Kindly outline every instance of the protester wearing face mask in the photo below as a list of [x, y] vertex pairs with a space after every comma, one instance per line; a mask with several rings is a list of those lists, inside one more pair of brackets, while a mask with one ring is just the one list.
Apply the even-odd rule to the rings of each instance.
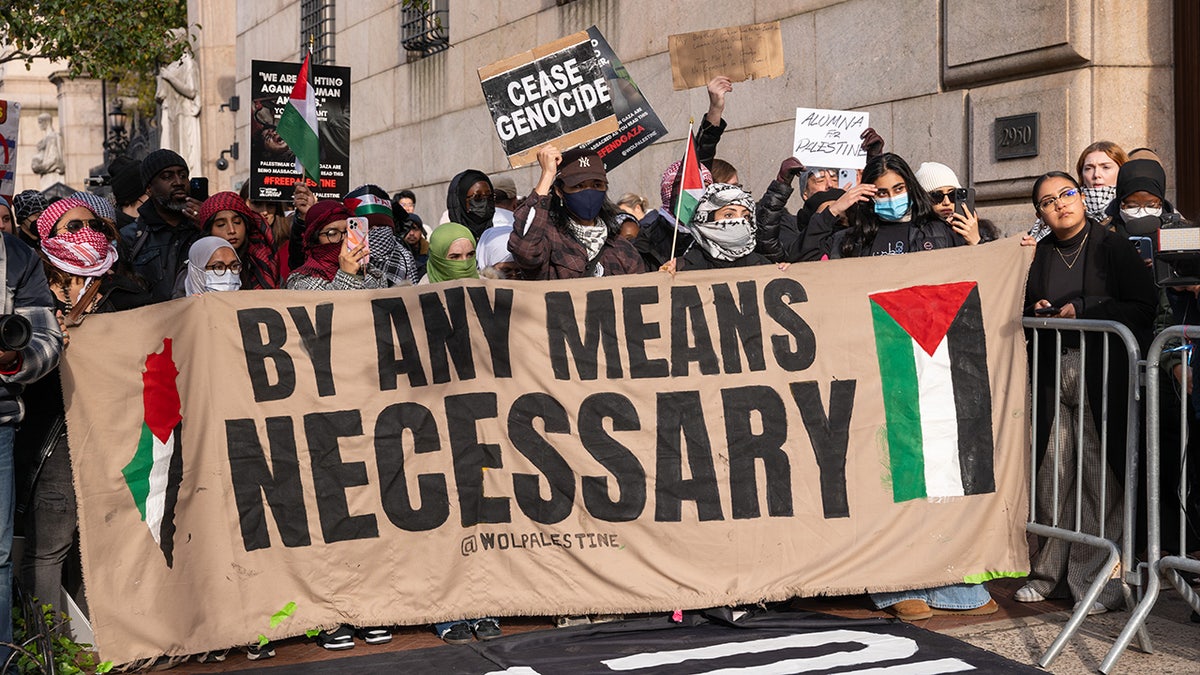
[[1176, 213], [1173, 207], [1165, 198], [1166, 175], [1161, 164], [1151, 159], [1133, 159], [1123, 164], [1118, 173], [1114, 190], [1114, 198], [1107, 206], [1105, 214], [1109, 219], [1109, 227], [1122, 236], [1147, 236], [1153, 234], [1161, 225], [1163, 216]]
[[750, 194], [734, 184], [714, 183], [705, 189], [689, 224], [695, 244], [682, 256], [674, 260], [676, 271], [704, 269], [719, 269], [770, 264], [767, 258], [755, 252], [756, 241], [755, 202]]
[[[29, 459], [29, 474], [36, 477], [25, 514], [25, 550], [21, 572], [24, 587], [42, 603], [58, 603], [65, 562], [72, 553], [77, 531], [76, 501], [65, 424], [62, 386], [57, 368], [43, 378], [29, 385], [23, 394], [26, 410], [37, 412], [26, 417], [14, 440], [18, 455]], [[46, 206], [37, 223], [40, 240], [41, 265], [57, 310], [62, 313], [64, 322], [76, 323], [92, 313], [118, 311], [142, 306], [151, 302], [150, 294], [134, 276], [118, 265], [117, 232], [112, 221], [97, 215], [88, 204], [79, 199], [67, 198]], [[82, 591], [77, 598], [87, 610]], [[64, 330], [63, 346], [68, 345], [68, 334]]]
[[832, 235], [824, 246], [830, 258], [837, 258], [900, 254], [965, 245], [964, 239], [936, 215], [927, 192], [923, 189], [908, 164], [900, 157], [892, 153], [885, 153], [867, 162], [862, 177], [864, 182], [850, 189], [823, 213], [814, 215], [810, 229], [819, 221], [843, 218], [847, 226]]
[[644, 272], [645, 268], [641, 257], [629, 242], [618, 237], [617, 210], [606, 198], [608, 180], [600, 157], [594, 152], [577, 148], [563, 153], [551, 144], [538, 151], [541, 176], [533, 192], [514, 213], [515, 222], [526, 224], [526, 229], [515, 227], [509, 238], [509, 248], [526, 279], [536, 280], [618, 275]]
[[469, 169], [458, 174], [451, 180], [447, 194], [447, 213], [445, 222], [453, 222], [463, 224], [476, 239], [487, 229], [492, 227], [495, 210], [495, 200], [492, 183], [487, 175], [477, 170]]
[[224, 238], [210, 235], [199, 240], [192, 245], [189, 253], [185, 284], [186, 296], [192, 296], [210, 292], [236, 291], [241, 288], [241, 273], [243, 269], [235, 248]]

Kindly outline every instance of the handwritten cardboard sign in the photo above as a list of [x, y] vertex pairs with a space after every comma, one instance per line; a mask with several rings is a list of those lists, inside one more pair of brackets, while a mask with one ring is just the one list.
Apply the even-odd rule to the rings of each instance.
[[807, 167], [858, 169], [865, 167], [866, 153], [861, 148], [861, 134], [869, 125], [869, 112], [797, 108], [793, 156]]
[[772, 78], [782, 75], [784, 71], [783, 49], [779, 22], [766, 23], [671, 35], [668, 39], [674, 90], [681, 90], [704, 86], [714, 77], [722, 75], [733, 81], [741, 81], [765, 77]]
[[513, 168], [535, 163], [537, 150], [551, 142], [564, 150], [616, 132], [619, 128], [607, 77], [588, 33], [582, 31], [478, 69], [481, 85], [498, 137]]

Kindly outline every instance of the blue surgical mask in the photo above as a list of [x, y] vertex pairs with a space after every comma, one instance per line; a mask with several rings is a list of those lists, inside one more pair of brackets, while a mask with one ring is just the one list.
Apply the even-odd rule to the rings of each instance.
[[875, 212], [882, 221], [895, 222], [902, 220], [909, 210], [909, 196], [907, 192], [888, 198], [880, 199], [874, 198], [874, 208]]
[[568, 210], [578, 218], [584, 221], [594, 220], [600, 212], [604, 204], [606, 192], [594, 189], [585, 189], [572, 193], [564, 193], [563, 199]]

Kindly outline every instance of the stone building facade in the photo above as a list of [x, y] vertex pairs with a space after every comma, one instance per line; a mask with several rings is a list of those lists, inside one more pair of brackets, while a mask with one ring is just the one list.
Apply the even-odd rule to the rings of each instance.
[[[667, 43], [668, 34], [779, 20], [787, 69], [780, 78], [736, 83], [724, 111], [729, 127], [717, 155], [737, 166], [743, 183], [760, 195], [790, 150], [796, 106], [866, 110], [889, 147], [915, 165], [932, 159], [950, 165], [963, 181], [975, 185], [984, 214], [1010, 232], [1026, 227], [1034, 216], [1028, 198], [1032, 178], [1049, 169], [1072, 170], [1081, 148], [1098, 139], [1113, 140], [1127, 149], [1144, 146], [1155, 148], [1174, 177], [1176, 124], [1174, 106], [1172, 0], [1007, 0], [752, 0], [719, 4], [689, 0], [654, 2], [627, 0], [447, 0], [449, 49], [420, 58], [401, 45], [402, 4], [394, 0], [333, 0], [335, 64], [352, 68], [351, 185], [374, 180], [390, 191], [410, 187], [419, 194], [418, 212], [427, 218], [442, 213], [448, 179], [465, 167], [512, 175], [521, 191], [533, 188], [537, 167], [509, 170], [480, 91], [476, 68], [595, 24], [600, 28], [668, 128], [670, 134], [623, 165], [610, 177], [610, 193], [639, 192], [655, 205], [662, 168], [680, 157], [690, 115], [699, 119], [708, 106], [705, 89], [673, 91]], [[248, 112], [244, 108], [231, 118], [212, 110], [234, 92], [249, 101], [251, 59], [300, 60], [301, 0], [191, 0], [192, 20], [205, 26], [198, 46], [205, 85], [205, 163], [211, 165], [214, 150], [238, 139], [244, 152], [225, 174], [234, 182], [247, 178]], [[1036, 155], [1012, 159], [997, 158], [997, 118], [1037, 113]]]

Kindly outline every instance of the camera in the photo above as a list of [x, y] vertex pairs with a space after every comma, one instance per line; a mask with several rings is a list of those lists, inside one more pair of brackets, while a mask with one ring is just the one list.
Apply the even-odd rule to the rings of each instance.
[[9, 351], [21, 351], [27, 347], [32, 336], [32, 327], [30, 323], [25, 317], [15, 314], [0, 315], [0, 350]]
[[1165, 213], [1160, 216], [1144, 216], [1124, 223], [1127, 233], [1136, 245], [1143, 244], [1142, 240], [1148, 240], [1153, 256], [1153, 267], [1155, 282], [1161, 287], [1174, 287], [1200, 285], [1200, 227], [1182, 220], [1177, 213]]
[[221, 156], [215, 163], [216, 168], [221, 171], [227, 170], [229, 166], [228, 160]]

